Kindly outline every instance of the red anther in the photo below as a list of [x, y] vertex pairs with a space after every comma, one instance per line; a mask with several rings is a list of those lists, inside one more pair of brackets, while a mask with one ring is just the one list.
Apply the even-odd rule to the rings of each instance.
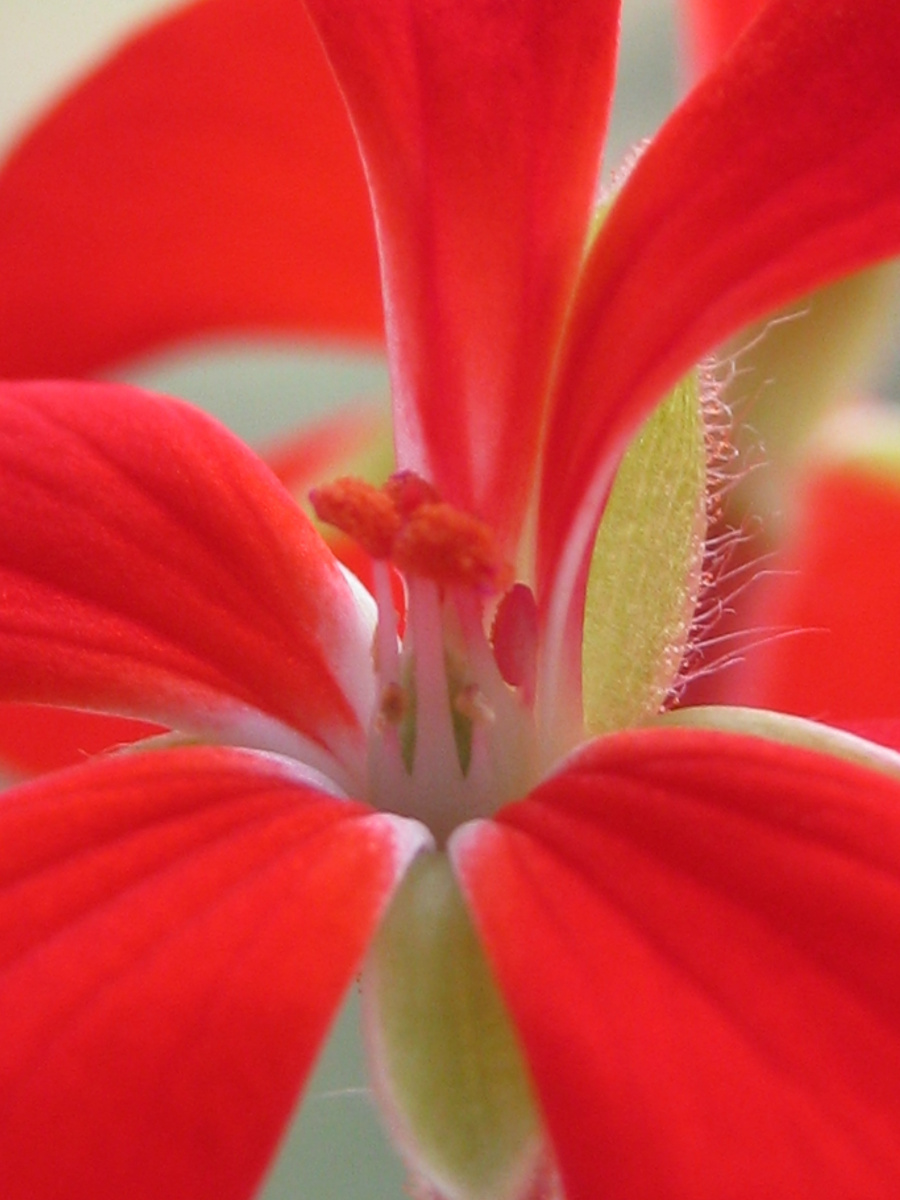
[[400, 528], [401, 520], [392, 499], [381, 490], [362, 480], [352, 477], [345, 477], [313, 489], [309, 496], [314, 510], [319, 519], [349, 536], [373, 558], [384, 559], [392, 556], [393, 545]]
[[462, 585], [483, 592], [497, 591], [507, 584], [510, 569], [501, 556], [492, 531], [487, 524], [447, 503], [421, 503], [406, 522], [395, 540], [392, 557], [399, 569], [409, 576], [421, 576], [444, 586]]
[[384, 485], [384, 492], [391, 500], [403, 521], [407, 520], [414, 512], [424, 504], [431, 504], [440, 502], [440, 497], [433, 485], [411, 470], [405, 470], [394, 473]]
[[533, 695], [536, 682], [538, 634], [538, 612], [533, 593], [525, 584], [517, 583], [502, 597], [497, 608], [491, 633], [495, 658], [503, 679], [513, 686], [521, 687], [526, 696]]

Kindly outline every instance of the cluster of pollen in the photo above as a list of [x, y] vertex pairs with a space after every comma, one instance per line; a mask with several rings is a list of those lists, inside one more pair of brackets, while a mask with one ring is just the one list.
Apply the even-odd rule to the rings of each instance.
[[441, 500], [432, 485], [411, 471], [397, 472], [380, 488], [353, 477], [346, 477], [313, 490], [310, 497], [318, 518], [340, 530], [360, 545], [375, 561], [391, 561], [406, 577], [419, 576], [445, 587], [458, 585], [488, 594], [502, 590], [512, 577], [500, 554], [489, 525]]
[[[490, 525], [442, 500], [432, 485], [414, 473], [404, 470], [379, 487], [355, 478], [343, 478], [314, 490], [310, 497], [318, 518], [354, 540], [371, 557], [378, 622], [373, 650], [379, 697], [370, 728], [369, 799], [380, 807], [423, 818], [440, 840], [463, 820], [488, 814], [527, 786], [531, 776], [536, 622], [529, 617], [535, 601], [524, 584], [512, 585], [512, 570], [504, 559]], [[392, 580], [397, 572], [404, 581], [406, 610], [403, 636]], [[496, 610], [490, 638], [485, 627], [485, 606], [503, 593]]]

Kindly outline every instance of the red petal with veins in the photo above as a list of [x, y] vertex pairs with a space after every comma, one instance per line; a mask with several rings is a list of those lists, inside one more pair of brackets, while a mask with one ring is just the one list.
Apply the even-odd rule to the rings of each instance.
[[0, 532], [0, 699], [58, 704], [136, 716], [206, 736], [276, 748], [297, 748], [302, 735], [348, 763], [362, 747], [361, 719], [370, 701], [369, 631], [331, 553], [279, 483], [250, 451], [206, 415], [177, 402], [121, 386], [84, 384], [0, 384], [0, 489], [5, 513]]
[[887, 0], [773, 0], [717, 71], [706, 77], [635, 167], [592, 250], [574, 310], [550, 420], [541, 508], [540, 569], [544, 587], [555, 578], [561, 551], [575, 527], [562, 587], [569, 587], [590, 536], [612, 467], [639, 418], [706, 352], [733, 331], [807, 290], [900, 250], [900, 27]]
[[752, 627], [791, 630], [790, 636], [747, 648], [744, 665], [731, 684], [741, 701], [841, 724], [871, 718], [893, 718], [900, 714], [900, 625], [897, 618], [900, 589], [900, 491], [895, 480], [850, 467], [823, 469], [810, 481], [798, 505], [799, 524], [765, 583], [765, 598], [749, 618]]
[[57, 107], [11, 155], [0, 177], [0, 376], [79, 375], [174, 339], [212, 330], [257, 329], [381, 338], [382, 316], [370, 209], [354, 140], [329, 68], [298, 0], [207, 0], [177, 13], [132, 41]]
[[[82, 762], [86, 756], [160, 732], [159, 727], [124, 719], [49, 707], [7, 704], [0, 707], [0, 763], [16, 772], [28, 774]], [[347, 472], [347, 462], [362, 454], [374, 454], [390, 444], [386, 416], [374, 408], [341, 412], [267, 448], [264, 460], [300, 503], [313, 483], [330, 476]], [[367, 579], [372, 567], [356, 547], [329, 539], [329, 546], [339, 559]]]
[[714, 66], [764, 5], [765, 0], [680, 0], [688, 28], [687, 32], [693, 73], [699, 74]]
[[307, 0], [349, 103], [366, 161], [381, 246], [397, 420], [398, 464], [431, 478], [446, 499], [488, 520], [508, 539], [518, 531], [527, 502], [546, 388], [564, 313], [583, 250], [610, 97], [618, 19], [619, 0], [530, 0], [514, 4], [483, 0], [425, 5], [389, 0]]
[[416, 836], [359, 806], [323, 795], [296, 777], [287, 761], [229, 750], [196, 749], [107, 759], [14, 790], [0, 807], [0, 1149], [4, 1200], [162, 1200], [247, 1200], [257, 1186], [329, 1025]]
[[[308, 504], [309, 495], [314, 485], [345, 476], [361, 473], [364, 478], [377, 478], [380, 483], [391, 468], [393, 461], [390, 420], [387, 413], [372, 406], [362, 407], [356, 406], [305, 429], [295, 437], [275, 443], [264, 450], [265, 461], [299, 503], [312, 514], [312, 506]], [[319, 524], [319, 528], [336, 558], [360, 580], [370, 593], [374, 593], [373, 561], [359, 543], [330, 527]], [[394, 590], [399, 612], [404, 608], [404, 588], [399, 576], [393, 571]]]
[[525, 801], [461, 835], [456, 852], [467, 891], [523, 1043], [570, 1200], [758, 1200], [761, 1196], [811, 1200], [894, 1200], [900, 1164], [900, 782], [839, 760], [765, 742], [697, 730], [633, 732], [605, 739]]
[[160, 727], [126, 719], [42, 706], [2, 704], [0, 708], [0, 763], [17, 773], [32, 774], [82, 762], [93, 754], [131, 743], [138, 739], [162, 732]]

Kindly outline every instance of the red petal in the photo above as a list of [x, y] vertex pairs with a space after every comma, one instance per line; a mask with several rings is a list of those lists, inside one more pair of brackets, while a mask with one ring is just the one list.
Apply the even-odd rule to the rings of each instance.
[[[308, 498], [313, 485], [349, 475], [381, 482], [390, 474], [393, 464], [390, 423], [386, 413], [372, 406], [356, 407], [328, 418], [296, 435], [267, 447], [264, 452], [265, 461], [301, 505], [313, 515]], [[319, 525], [320, 530], [336, 558], [374, 595], [375, 577], [373, 561], [360, 544], [329, 526]], [[392, 587], [402, 634], [405, 605], [405, 591], [401, 576], [391, 568]]]
[[529, 0], [511, 5], [480, 0], [413, 6], [400, 0], [308, 0], [349, 102], [366, 160], [380, 238], [397, 411], [398, 463], [430, 477], [446, 499], [490, 519], [503, 535], [514, 535], [523, 517], [536, 451], [542, 407], [561, 325], [586, 236], [610, 94], [619, 0]]
[[767, 581], [766, 599], [753, 615], [759, 627], [792, 630], [792, 635], [747, 650], [745, 667], [732, 684], [746, 702], [843, 724], [865, 718], [891, 718], [900, 715], [900, 625], [897, 620], [900, 591], [900, 490], [895, 479], [846, 466], [820, 470], [810, 481], [798, 505], [800, 523], [776, 564], [778, 569]]
[[[56, 708], [8, 704], [0, 707], [0, 761], [15, 772], [29, 774], [83, 762], [85, 757], [161, 732], [160, 727], [124, 719]], [[386, 417], [374, 408], [353, 408], [307, 428], [293, 438], [282, 440], [265, 451], [265, 461], [300, 503], [314, 481], [348, 472], [348, 462], [363, 454], [373, 455], [384, 445], [386, 454], [389, 441]], [[345, 545], [336, 547], [332, 539], [328, 544], [346, 566]], [[361, 565], [372, 571], [367, 559]], [[360, 563], [353, 561], [359, 575]]]
[[693, 72], [699, 74], [713, 67], [763, 6], [766, 0], [682, 0], [681, 8], [685, 10]]
[[414, 841], [388, 819], [318, 793], [294, 776], [286, 761], [226, 750], [195, 750], [107, 759], [21, 788], [5, 796], [0, 816], [0, 1148], [4, 1200], [159, 1200], [163, 1197], [220, 1200], [247, 1200], [261, 1177], [318, 1048]]
[[254, 455], [210, 418], [182, 404], [125, 387], [87, 384], [22, 384], [0, 386], [0, 492], [5, 510], [0, 532], [0, 699], [60, 704], [116, 712], [227, 740], [298, 750], [295, 730], [347, 761], [363, 749], [360, 721], [371, 699], [370, 632], [330, 552], [281, 486]]
[[86, 757], [161, 732], [160, 727], [129, 720], [62, 709], [37, 706], [2, 704], [0, 708], [0, 763], [18, 773], [31, 774], [82, 762]]
[[85, 373], [163, 342], [203, 331], [240, 328], [381, 337], [382, 319], [371, 217], [359, 159], [343, 105], [301, 4], [293, 0], [207, 0], [175, 14], [130, 43], [69, 97], [16, 149], [0, 178], [0, 376], [47, 376]]
[[463, 878], [530, 1063], [569, 1200], [756, 1200], [763, 1196], [827, 1200], [894, 1200], [900, 1164], [900, 782], [838, 760], [766, 742], [696, 731], [656, 730], [608, 738], [527, 800], [463, 835], [457, 850]]
[[[307, 498], [314, 485], [348, 475], [376, 478], [379, 483], [390, 473], [393, 464], [390, 423], [387, 414], [373, 407], [358, 407], [326, 419], [295, 436], [268, 447], [264, 452], [265, 461], [307, 512], [314, 514]], [[374, 571], [372, 559], [358, 543], [332, 527], [319, 525], [320, 530], [336, 558], [360, 580], [370, 593], [374, 593]], [[404, 609], [404, 587], [395, 571], [392, 576], [399, 613]]]
[[809, 289], [900, 249], [900, 22], [886, 20], [885, 0], [773, 0], [721, 66], [698, 87], [637, 165], [594, 246], [572, 318], [549, 429], [542, 502], [541, 571], [544, 582], [554, 579], [559, 555], [576, 520], [568, 577], [588, 544], [611, 469], [635, 423], [697, 359], [733, 331]]

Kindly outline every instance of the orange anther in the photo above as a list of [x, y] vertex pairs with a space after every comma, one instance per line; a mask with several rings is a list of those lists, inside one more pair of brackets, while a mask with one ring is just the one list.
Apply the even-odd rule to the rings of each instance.
[[485, 593], [501, 590], [510, 583], [511, 570], [501, 557], [492, 531], [486, 523], [441, 501], [432, 485], [410, 470], [393, 474], [381, 489], [356, 478], [346, 477], [314, 489], [310, 497], [317, 516], [357, 542], [374, 559], [390, 559], [401, 572], [430, 579], [442, 586], [463, 585]]
[[385, 492], [357, 478], [346, 477], [313, 489], [309, 496], [314, 510], [319, 519], [346, 534], [361, 546], [373, 559], [391, 558], [394, 541], [400, 528], [401, 520], [393, 501]]
[[481, 591], [497, 591], [505, 585], [509, 571], [500, 554], [490, 526], [444, 502], [420, 504], [403, 526], [395, 541], [392, 557], [399, 569], [407, 574], [425, 577], [443, 586], [463, 585]]
[[390, 498], [402, 520], [406, 520], [425, 503], [436, 503], [440, 501], [440, 497], [434, 486], [411, 470], [395, 472], [384, 485], [384, 492]]

